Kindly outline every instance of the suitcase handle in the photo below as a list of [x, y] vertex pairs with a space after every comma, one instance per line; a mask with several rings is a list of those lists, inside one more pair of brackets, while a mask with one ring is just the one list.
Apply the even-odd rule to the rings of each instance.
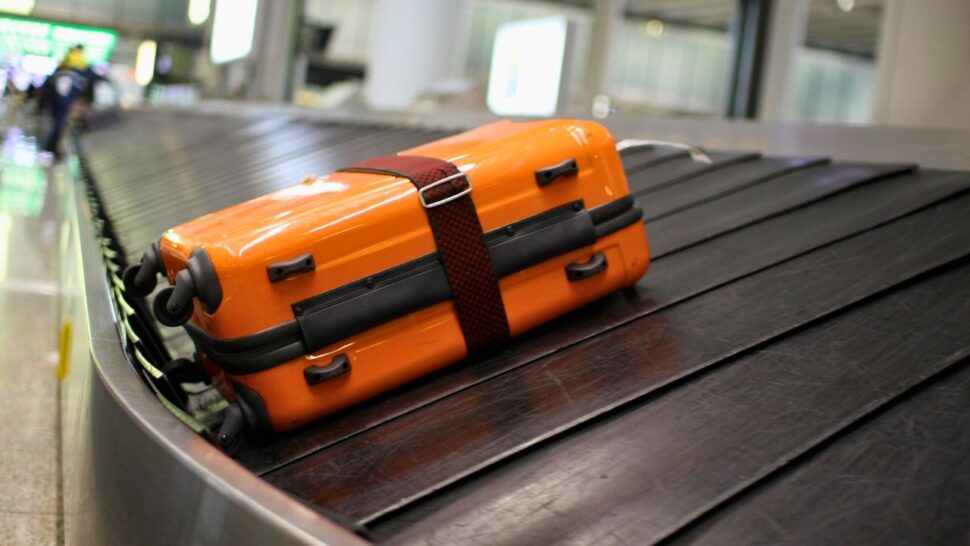
[[330, 364], [323, 366], [312, 365], [304, 369], [304, 377], [308, 385], [314, 385], [336, 377], [350, 371], [350, 363], [348, 357], [344, 354], [340, 354], [333, 359]]
[[535, 172], [535, 177], [537, 184], [541, 187], [545, 186], [562, 177], [567, 177], [576, 175], [579, 171], [577, 162], [575, 158], [569, 158], [554, 165], [541, 168]]
[[275, 283], [298, 273], [310, 272], [315, 270], [315, 263], [312, 253], [306, 253], [289, 260], [273, 263], [267, 266], [267, 272], [271, 283]]
[[574, 282], [588, 278], [607, 270], [608, 263], [603, 252], [598, 252], [591, 257], [588, 261], [580, 263], [573, 263], [566, 267], [567, 278], [570, 282]]

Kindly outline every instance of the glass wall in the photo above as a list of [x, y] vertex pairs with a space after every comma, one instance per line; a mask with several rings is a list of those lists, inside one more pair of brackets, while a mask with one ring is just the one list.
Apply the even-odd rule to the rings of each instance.
[[851, 123], [860, 124], [869, 122], [871, 114], [873, 91], [874, 65], [873, 61], [818, 49], [804, 48], [798, 52], [795, 76], [796, 80], [794, 109], [794, 120], [830, 123]]
[[620, 105], [635, 109], [708, 114], [719, 114], [723, 112], [726, 98], [730, 41], [727, 33], [663, 22], [659, 19], [652, 19], [645, 22], [625, 21], [614, 38], [610, 84], [611, 93]]
[[809, 6], [804, 45], [796, 54], [793, 110], [788, 117], [796, 121], [863, 124], [871, 121], [878, 36], [883, 7], [882, 0], [812, 0]]
[[[628, 1], [621, 23], [613, 28], [606, 91], [621, 110], [667, 113], [719, 114], [723, 111], [726, 98], [730, 41], [728, 29], [734, 8], [734, 0], [689, 0], [678, 2], [663, 0]], [[496, 0], [473, 0], [468, 21], [467, 76], [482, 84], [487, 76], [496, 27], [505, 22], [556, 14], [567, 16], [573, 25], [572, 43], [568, 57], [571, 95], [574, 107], [581, 111], [589, 107], [578, 103], [587, 73], [587, 53], [592, 35], [592, 12], [588, 6], [553, 2], [519, 2]]]
[[327, 55], [330, 59], [351, 62], [362, 62], [366, 61], [375, 4], [375, 0], [306, 0], [304, 15], [308, 22], [319, 25], [333, 26], [334, 30], [327, 48]]
[[514, 21], [543, 17], [551, 15], [563, 15], [567, 17], [571, 25], [572, 34], [566, 56], [568, 67], [569, 86], [570, 94], [574, 96], [578, 94], [586, 72], [586, 54], [590, 37], [591, 17], [588, 9], [560, 4], [537, 2], [519, 2], [496, 0], [472, 0], [469, 5], [469, 12], [466, 22], [466, 34], [467, 38], [465, 75], [477, 86], [484, 87], [487, 81], [496, 31], [501, 24]]
[[[721, 116], [726, 110], [733, 43], [731, 32], [737, 8], [737, 0], [626, 0], [609, 36], [610, 48], [602, 93], [609, 96], [617, 112], [680, 115]], [[871, 118], [875, 72], [875, 56], [883, 0], [805, 0], [804, 38], [793, 56], [791, 91], [781, 118], [786, 120], [831, 123], [867, 123]], [[594, 32], [594, 0], [466, 0], [467, 13], [462, 24], [463, 76], [469, 90], [455, 103], [462, 108], [485, 109], [485, 94], [496, 30], [504, 23], [553, 15], [566, 16], [572, 28], [566, 61], [568, 111], [580, 115], [590, 112], [587, 65]], [[366, 66], [377, 0], [306, 0], [306, 20], [335, 28], [325, 57]]]

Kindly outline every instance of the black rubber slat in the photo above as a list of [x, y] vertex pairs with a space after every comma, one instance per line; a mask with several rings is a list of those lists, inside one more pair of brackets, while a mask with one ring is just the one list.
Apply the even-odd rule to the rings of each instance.
[[690, 208], [679, 214], [646, 223], [653, 256], [660, 256], [683, 248], [772, 215], [780, 214], [863, 183], [873, 182], [884, 177], [913, 170], [915, 165], [887, 165], [838, 163], [805, 169], [779, 177], [695, 207]]
[[712, 162], [708, 164], [693, 160], [689, 155], [679, 155], [668, 161], [661, 162], [639, 170], [628, 171], [628, 183], [631, 194], [637, 196], [646, 195], [653, 191], [676, 184], [688, 178], [721, 169], [729, 166], [748, 161], [756, 160], [761, 154], [750, 153], [710, 152], [709, 156]]
[[646, 149], [643, 149], [621, 153], [621, 161], [628, 176], [663, 163], [688, 156], [687, 151], [677, 148], [656, 146], [652, 146]]
[[[970, 265], [965, 264], [897, 291], [743, 357], [726, 366], [681, 384], [615, 417], [561, 441], [554, 450], [536, 450], [494, 472], [461, 485], [380, 525], [378, 537], [397, 535], [391, 542], [418, 542], [429, 536], [442, 543], [458, 543], [473, 535], [487, 536], [496, 543], [534, 543], [549, 541], [591, 544], [608, 537], [621, 543], [646, 544], [666, 537], [720, 501], [748, 512], [749, 523], [727, 538], [714, 527], [708, 536], [719, 544], [789, 542], [759, 516], [773, 511], [771, 502], [746, 509], [747, 500], [734, 500], [736, 492], [755, 484], [882, 404], [890, 403], [925, 379], [953, 365], [970, 352], [963, 323], [970, 323]], [[528, 518], [526, 525], [508, 527], [509, 510]], [[846, 536], [812, 543], [870, 543]], [[817, 481], [825, 483], [842, 472], [831, 469]], [[750, 541], [751, 533], [766, 534], [774, 540]], [[887, 487], [869, 486], [870, 493]]]
[[[365, 132], [327, 132], [328, 138], [312, 139], [306, 149], [287, 144], [288, 151], [265, 151], [254, 159], [235, 158], [235, 167], [216, 170], [205, 167], [204, 162], [196, 161], [190, 166], [171, 173], [170, 178], [158, 177], [154, 189], [128, 188], [119, 183], [125, 194], [106, 197], [106, 203], [120, 223], [138, 216], [148, 202], [157, 204], [152, 209], [153, 214], [163, 218], [178, 219], [177, 223], [227, 206], [296, 184], [306, 175], [315, 172], [311, 164], [299, 170], [300, 175], [280, 176], [279, 171], [287, 165], [279, 158], [279, 154], [311, 153], [314, 158], [327, 155], [322, 152], [329, 143], [363, 141], [373, 136]], [[305, 164], [298, 155], [294, 160]]]
[[[377, 135], [365, 129], [323, 128], [300, 125], [288, 131], [272, 136], [264, 136], [253, 141], [254, 150], [239, 148], [209, 149], [208, 153], [219, 159], [210, 159], [206, 156], [197, 156], [182, 165], [137, 181], [132, 186], [122, 181], [115, 186], [129, 198], [116, 203], [111, 192], [104, 196], [115, 208], [115, 214], [120, 216], [143, 207], [147, 200], [163, 206], [179, 202], [179, 191], [186, 191], [189, 186], [185, 181], [197, 181], [195, 185], [221, 196], [241, 187], [247, 188], [254, 193], [261, 194], [292, 185], [299, 181], [283, 180], [268, 175], [273, 171], [278, 171], [290, 162], [307, 163], [302, 159], [308, 156], [314, 161], [328, 153], [332, 147], [364, 147], [376, 140], [393, 140], [415, 133], [405, 130], [384, 132]], [[106, 181], [105, 186], [112, 186], [112, 181]], [[183, 182], [179, 186], [172, 182]], [[420, 139], [420, 133], [414, 135]]]
[[221, 136], [244, 130], [258, 121], [207, 115], [198, 116], [188, 119], [169, 112], [131, 112], [125, 114], [120, 124], [85, 135], [81, 143], [89, 153], [87, 158], [92, 169], [100, 174], [109, 175], [117, 171], [129, 172], [132, 166], [143, 167], [164, 163], [167, 156], [189, 150], [205, 147], [219, 141]]
[[[263, 125], [250, 126], [238, 131], [231, 131], [206, 145], [173, 151], [160, 155], [153, 162], [139, 163], [137, 156], [111, 172], [98, 171], [100, 183], [105, 187], [104, 198], [111, 200], [124, 196], [138, 195], [145, 191], [144, 199], [165, 195], [173, 183], [187, 175], [206, 184], [210, 183], [210, 178], [204, 174], [231, 172], [237, 176], [247, 170], [254, 158], [270, 155], [274, 148], [285, 144], [292, 148], [320, 132], [304, 124], [293, 123], [282, 127], [268, 126], [275, 129], [268, 133], [256, 130]], [[138, 204], [143, 201], [135, 201], [126, 205]], [[185, 135], [187, 140], [192, 137]]]
[[[144, 181], [157, 182], [156, 176], [169, 177], [182, 167], [203, 156], [211, 163], [219, 162], [223, 157], [213, 151], [220, 149], [234, 149], [245, 146], [251, 141], [278, 134], [288, 134], [299, 128], [301, 124], [288, 120], [270, 120], [241, 126], [218, 119], [213, 119], [206, 126], [189, 131], [182, 127], [175, 133], [140, 137], [140, 148], [133, 151], [115, 147], [109, 148], [110, 153], [103, 153], [97, 143], [93, 143], [95, 153], [91, 154], [92, 168], [107, 185], [112, 185], [117, 180], [126, 186]], [[111, 158], [111, 165], [98, 165], [97, 161], [102, 157]], [[105, 188], [104, 195], [113, 194], [112, 188]], [[115, 135], [114, 141], [128, 142], [126, 138], [119, 138]], [[115, 131], [124, 131], [125, 127], [117, 127]]]
[[[967, 508], [970, 504], [970, 381], [970, 362], [965, 360], [950, 373], [935, 377], [922, 388], [863, 422], [798, 465], [728, 505], [726, 509], [673, 542], [680, 544], [927, 544], [966, 544], [968, 536]], [[941, 322], [968, 320], [965, 307], [950, 317], [941, 317]], [[922, 363], [926, 360], [916, 356], [910, 363]]]
[[828, 243], [897, 217], [970, 187], [970, 175], [939, 172], [916, 172], [861, 187], [820, 202], [739, 230], [656, 261], [634, 292], [613, 296], [517, 339], [501, 352], [482, 358], [461, 363], [421, 382], [413, 384], [347, 412], [280, 436], [275, 441], [240, 454], [238, 459], [254, 471], [264, 473], [482, 381], [625, 323]]
[[820, 165], [828, 161], [824, 158], [794, 158], [768, 157], [753, 161], [749, 161], [727, 166], [722, 169], [695, 176], [675, 186], [664, 188], [639, 198], [647, 220], [655, 220], [710, 201], [723, 196], [804, 168]]
[[816, 251], [708, 293], [562, 351], [555, 357], [509, 372], [267, 475], [269, 482], [321, 506], [365, 523], [394, 511], [511, 456], [693, 374], [718, 365], [804, 325], [970, 254], [970, 230], [958, 229], [970, 212], [970, 197], [958, 199]]

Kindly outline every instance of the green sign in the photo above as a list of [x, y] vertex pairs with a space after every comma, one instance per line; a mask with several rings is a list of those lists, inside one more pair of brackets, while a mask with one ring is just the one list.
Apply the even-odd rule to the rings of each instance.
[[118, 37], [117, 32], [113, 30], [57, 23], [21, 18], [6, 17], [0, 16], [0, 54], [6, 55], [11, 53], [55, 58], [59, 60], [74, 46], [80, 44], [84, 46], [84, 53], [89, 63], [107, 62], [117, 43]]
[[34, 165], [23, 165], [5, 162], [0, 168], [0, 213], [11, 213], [24, 216], [35, 216], [40, 213], [44, 201], [46, 182], [45, 174], [41, 167]]

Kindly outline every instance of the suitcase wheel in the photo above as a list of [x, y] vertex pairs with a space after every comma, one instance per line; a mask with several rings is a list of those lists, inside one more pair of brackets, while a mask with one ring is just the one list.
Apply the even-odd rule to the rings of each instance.
[[157, 274], [161, 272], [162, 266], [157, 242], [142, 255], [141, 263], [128, 266], [123, 272], [122, 279], [126, 291], [136, 297], [143, 297], [147, 296], [155, 289], [157, 282]]
[[143, 269], [142, 264], [134, 264], [125, 268], [122, 275], [123, 284], [126, 292], [136, 297], [144, 297], [149, 295], [154, 289], [157, 283], [155, 277], [148, 282], [138, 282], [139, 275]]
[[191, 318], [194, 308], [190, 301], [172, 311], [169, 304], [172, 296], [175, 291], [175, 287], [168, 287], [159, 292], [154, 301], [152, 306], [156, 319], [165, 326], [174, 327], [182, 326]]
[[201, 365], [192, 360], [184, 358], [178, 358], [167, 363], [162, 369], [163, 373], [175, 383], [207, 383], [208, 377]]
[[247, 424], [243, 411], [237, 403], [230, 404], [225, 413], [224, 418], [216, 437], [220, 447], [230, 455], [234, 455], [238, 451], [242, 444], [243, 434]]

